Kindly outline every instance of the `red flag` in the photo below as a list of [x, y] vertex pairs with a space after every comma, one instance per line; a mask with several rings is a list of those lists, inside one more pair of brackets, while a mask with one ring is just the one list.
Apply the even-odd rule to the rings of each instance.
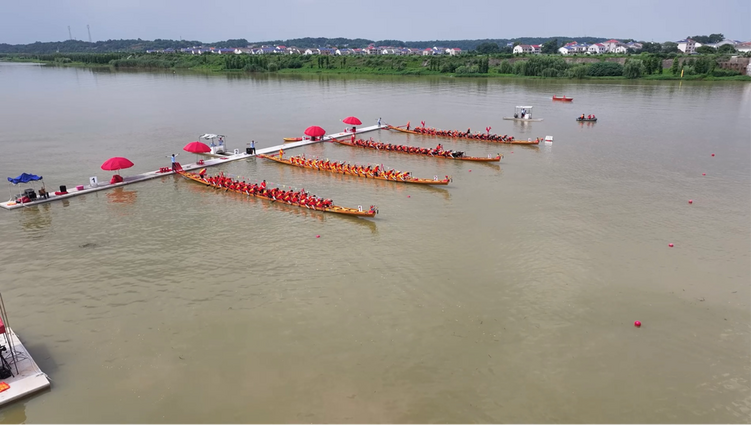
[[423, 128], [425, 125], [425, 121], [421, 121], [421, 124]]

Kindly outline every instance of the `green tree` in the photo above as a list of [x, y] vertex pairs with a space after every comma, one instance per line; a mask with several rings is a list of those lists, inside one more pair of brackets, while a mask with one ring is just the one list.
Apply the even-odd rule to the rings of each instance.
[[708, 36], [703, 36], [697, 35], [690, 38], [702, 44], [708, 44], [717, 43], [725, 39], [724, 35], [720, 33], [716, 34], [711, 34]]
[[718, 50], [713, 47], [705, 45], [703, 45], [696, 48], [696, 52], [702, 54], [713, 54], [717, 52], [717, 51]]
[[584, 64], [579, 65], [569, 68], [566, 72], [566, 76], [570, 78], [581, 79], [585, 78], [588, 74], [588, 65]]
[[643, 44], [642, 42], [642, 47], [641, 52], [646, 53], [658, 53], [662, 50], [662, 46], [658, 43], [648, 42], [644, 42]]
[[498, 72], [501, 74], [512, 74], [513, 72], [513, 66], [510, 62], [509, 60], [502, 60], [498, 68]]
[[717, 48], [717, 52], [723, 54], [734, 53], [737, 51], [733, 45], [729, 44], [725, 44]]
[[556, 54], [559, 47], [558, 40], [557, 38], [548, 41], [543, 44], [541, 48], [541, 53], [544, 54]]
[[484, 54], [499, 53], [501, 49], [500, 48], [498, 44], [493, 42], [484, 42], [477, 46], [476, 51], [480, 54]]
[[666, 42], [661, 45], [660, 53], [679, 53], [680, 51], [678, 48], [678, 44], [673, 42]]
[[623, 65], [615, 62], [597, 62], [589, 65], [588, 74], [590, 76], [623, 76]]
[[645, 68], [643, 60], [633, 59], [628, 59], [623, 67], [622, 75], [627, 78], [631, 79], [640, 78], [644, 74]]
[[671, 74], [675, 75], [679, 75], [680, 73], [680, 61], [678, 58], [674, 58], [670, 70]]

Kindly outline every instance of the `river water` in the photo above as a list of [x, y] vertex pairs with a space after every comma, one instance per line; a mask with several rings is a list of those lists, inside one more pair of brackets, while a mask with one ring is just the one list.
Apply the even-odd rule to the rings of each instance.
[[[446, 188], [415, 187], [316, 173], [251, 158], [209, 170], [304, 189], [347, 207], [377, 205], [381, 213], [374, 219], [339, 217], [217, 192], [173, 176], [15, 211], [0, 211], [2, 291], [13, 327], [53, 383], [52, 389], [0, 409], [2, 422], [626, 422], [735, 423], [751, 421], [751, 290], [751, 85], [743, 83], [533, 80], [299, 76], [249, 77], [162, 73], [130, 73], [0, 64], [0, 170], [4, 178], [26, 172], [43, 175], [48, 188], [86, 184], [91, 175], [108, 181], [112, 173], [98, 168], [110, 156], [125, 156], [136, 164], [124, 176], [168, 166], [171, 152], [184, 164], [196, 159], [181, 148], [205, 132], [225, 134], [229, 148], [273, 146], [315, 124], [333, 133], [345, 128], [340, 119], [354, 114], [367, 125], [419, 123], [446, 129], [485, 129], [519, 138], [554, 136], [553, 144], [531, 147], [424, 138], [381, 130], [367, 135], [381, 141], [464, 150], [470, 155], [504, 154], [500, 165], [446, 161], [325, 144], [287, 151], [337, 160], [385, 165], [428, 178], [449, 175], [455, 180]], [[532, 105], [541, 122], [523, 125], [500, 119], [513, 113], [514, 105]], [[573, 119], [595, 112], [600, 122], [584, 126]], [[551, 102], [553, 94], [574, 97], [572, 104]]]

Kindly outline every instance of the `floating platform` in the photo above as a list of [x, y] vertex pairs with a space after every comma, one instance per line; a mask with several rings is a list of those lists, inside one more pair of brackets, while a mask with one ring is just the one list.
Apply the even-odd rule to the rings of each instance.
[[48, 377], [38, 366], [21, 342], [17, 335], [8, 327], [6, 327], [4, 336], [0, 338], [2, 345], [6, 345], [6, 338], [9, 345], [6, 350], [1, 353], [9, 365], [13, 376], [0, 381], [0, 386], [4, 387], [6, 386], [1, 384], [7, 384], [8, 388], [0, 393], [0, 407], [23, 397], [50, 387], [51, 383]]
[[[66, 193], [57, 194], [49, 191], [49, 198], [42, 199], [38, 198], [27, 203], [19, 203], [14, 200], [0, 202], [0, 207], [9, 210], [27, 207], [70, 198], [98, 191], [105, 190], [162, 177], [166, 175], [176, 174], [170, 168], [162, 169], [132, 176], [124, 177], [122, 182], [114, 183], [98, 183], [94, 186], [90, 184], [75, 186]], [[291, 143], [287, 143], [266, 148], [256, 149], [256, 154], [249, 154], [233, 148], [233, 153], [225, 154], [204, 154], [215, 158], [203, 160], [193, 163], [182, 165], [183, 171], [190, 171], [223, 164], [229, 162], [253, 157], [259, 154], [275, 154], [281, 149], [285, 150], [333, 140], [331, 139], [352, 136], [348, 131], [324, 136], [319, 140], [307, 140]], [[355, 134], [364, 133], [388, 128], [387, 124], [359, 128]]]

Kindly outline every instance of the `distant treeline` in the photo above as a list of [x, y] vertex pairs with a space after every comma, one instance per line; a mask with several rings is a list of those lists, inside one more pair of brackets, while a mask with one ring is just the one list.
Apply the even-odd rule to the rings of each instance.
[[133, 39], [98, 41], [91, 43], [79, 40], [69, 40], [58, 42], [39, 42], [15, 45], [0, 43], [0, 53], [46, 54], [59, 52], [66, 53], [144, 52], [148, 50], [160, 50], [169, 48], [178, 49], [204, 45], [219, 48], [228, 48], [245, 47], [249, 45], [283, 45], [288, 47], [293, 46], [300, 48], [318, 48], [330, 46], [340, 48], [364, 48], [371, 44], [383, 46], [421, 48], [444, 47], [459, 48], [465, 51], [475, 50], [478, 46], [484, 43], [494, 43], [503, 48], [510, 43], [525, 44], [542, 44], [553, 39], [564, 41], [576, 41], [580, 43], [598, 43], [606, 40], [605, 38], [589, 37], [565, 37], [559, 36], [546, 38], [532, 37], [526, 37], [511, 39], [453, 40], [414, 41], [353, 39], [343, 38], [303, 38], [283, 40], [273, 40], [257, 42], [249, 42], [245, 39], [233, 39], [208, 43], [195, 40], [173, 40], [157, 39], [152, 41], [137, 39]]
[[[666, 79], [679, 78], [681, 74], [688, 78], [716, 78], [735, 77], [746, 79], [737, 71], [720, 68], [720, 63], [727, 60], [730, 56], [717, 54], [711, 55], [687, 56], [645, 53], [621, 57], [609, 56], [564, 58], [558, 55], [536, 55], [517, 57], [510, 54], [466, 54], [455, 56], [412, 56], [382, 55], [360, 56], [296, 55], [227, 55], [209, 54], [197, 55], [177, 53], [170, 54], [121, 53], [88, 54], [84, 53], [50, 54], [0, 54], [0, 60], [38, 61], [60, 65], [71, 65], [110, 66], [116, 69], [185, 69], [210, 72], [285, 73], [389, 74], [394, 75], [448, 75], [460, 77], [469, 76], [507, 76], [580, 79], [602, 77], [612, 77]], [[672, 65], [667, 69], [663, 69], [663, 60]]]

